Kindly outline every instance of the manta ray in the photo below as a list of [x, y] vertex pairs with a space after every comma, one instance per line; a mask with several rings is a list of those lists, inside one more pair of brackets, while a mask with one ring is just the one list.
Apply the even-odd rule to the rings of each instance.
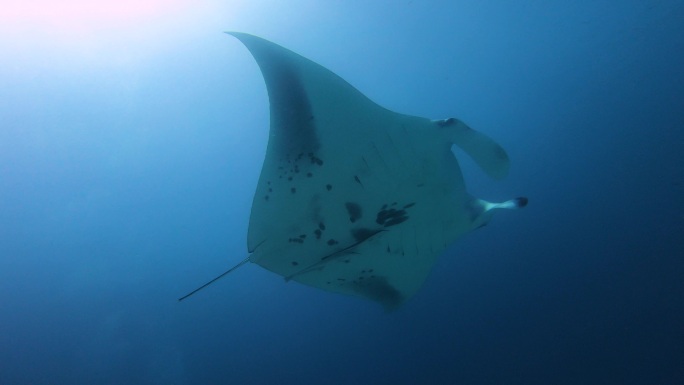
[[434, 120], [397, 113], [381, 107], [334, 73], [320, 65], [272, 42], [245, 33], [227, 32], [241, 41], [252, 54], [263, 74], [270, 102], [270, 128], [267, 150], [253, 200], [247, 238], [248, 257], [235, 266], [179, 300], [186, 298], [248, 262], [252, 262], [291, 281], [333, 292], [362, 297], [379, 303], [389, 310], [394, 309], [413, 296], [423, 283], [438, 258], [448, 246], [465, 234], [486, 224], [496, 209], [514, 209], [526, 206], [528, 198], [520, 197], [497, 204], [473, 197], [467, 192], [459, 164], [452, 150], [453, 145], [460, 147], [487, 174], [496, 179], [503, 178], [509, 171], [509, 158], [501, 146], [456, 118]]

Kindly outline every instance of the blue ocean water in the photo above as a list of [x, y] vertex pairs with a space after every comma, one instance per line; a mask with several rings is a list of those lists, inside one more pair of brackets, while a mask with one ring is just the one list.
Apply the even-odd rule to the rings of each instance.
[[[534, 1], [524, 2], [426, 1], [322, 2], [298, 0], [249, 2], [171, 1], [149, 15], [96, 23], [93, 19], [114, 14], [93, 8], [66, 23], [41, 24], [43, 19], [3, 10], [0, 45], [0, 384], [684, 384], [684, 21], [684, 1]], [[512, 160], [511, 174], [503, 181], [490, 181], [470, 160], [459, 154], [468, 187], [474, 195], [495, 201], [526, 195], [531, 201], [525, 210], [499, 213], [488, 226], [465, 236], [446, 251], [417, 295], [396, 311], [387, 314], [375, 303], [305, 287], [250, 264], [180, 304], [176, 299], [246, 257], [247, 222], [268, 136], [268, 99], [260, 71], [248, 51], [224, 30], [244, 31], [269, 39], [326, 66], [383, 106], [399, 112], [432, 118], [457, 117], [505, 146]]]

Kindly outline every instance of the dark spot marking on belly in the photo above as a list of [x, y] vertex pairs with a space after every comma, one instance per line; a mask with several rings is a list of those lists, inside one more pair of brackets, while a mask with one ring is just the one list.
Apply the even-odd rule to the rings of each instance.
[[339, 242], [334, 239], [329, 239], [327, 242], [328, 245], [333, 246], [339, 243]]
[[346, 202], [345, 205], [347, 211], [349, 215], [349, 218], [350, 222], [354, 223], [355, 222], [362, 217], [362, 210], [361, 206], [357, 203], [353, 202]]
[[292, 187], [291, 189], [291, 193], [293, 194], [296, 193], [296, 188]]
[[331, 184], [327, 184], [326, 187], [327, 191], [331, 191], [332, 190], [332, 186]]
[[386, 227], [394, 226], [403, 222], [409, 218], [406, 211], [402, 209], [399, 210], [391, 208], [389, 209], [381, 209], [377, 214], [376, 219], [376, 223], [383, 225]]
[[394, 218], [386, 222], [385, 222], [384, 226], [386, 227], [390, 227], [401, 223], [405, 221], [410, 218], [407, 216], [404, 216], [400, 217]]
[[297, 266], [298, 264], [298, 262], [297, 261], [292, 261], [291, 263], [293, 266]]
[[360, 243], [366, 240], [379, 232], [379, 230], [373, 230], [366, 228], [357, 228], [351, 230], [351, 233], [357, 243]]
[[322, 167], [323, 163], [322, 159], [318, 158], [314, 153], [310, 152], [307, 154], [310, 160], [311, 164], [315, 164]]

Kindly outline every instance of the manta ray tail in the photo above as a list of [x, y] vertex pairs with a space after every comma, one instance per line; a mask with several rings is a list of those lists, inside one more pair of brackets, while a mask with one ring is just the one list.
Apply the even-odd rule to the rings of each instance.
[[179, 302], [191, 296], [201, 290], [205, 288], [221, 278], [235, 270], [245, 264], [249, 261], [249, 257], [247, 257], [239, 263], [233, 267], [211, 280], [194, 290], [182, 297], [178, 299]]

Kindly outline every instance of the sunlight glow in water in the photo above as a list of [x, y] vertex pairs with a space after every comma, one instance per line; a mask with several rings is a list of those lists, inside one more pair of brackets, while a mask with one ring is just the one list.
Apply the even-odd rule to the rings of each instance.
[[0, 66], [13, 71], [29, 71], [32, 66], [41, 70], [58, 66], [81, 69], [90, 66], [108, 66], [139, 62], [172, 44], [182, 45], [183, 39], [192, 39], [192, 35], [213, 33], [218, 36], [224, 26], [231, 25], [231, 20], [239, 19], [244, 3], [238, 0], [219, 1], [213, 0], [107, 0], [100, 1], [85, 0], [0, 0], [0, 57], [13, 58]]
[[0, 23], [6, 27], [25, 27], [45, 29], [56, 29], [60, 32], [73, 33], [84, 33], [99, 29], [105, 29], [130, 26], [137, 23], [148, 22], [157, 18], [180, 12], [191, 6], [192, 2], [185, 0], [147, 0], [143, 1], [129, 0], [107, 1], [72, 0], [55, 1], [49, 0], [26, 0], [22, 1], [2, 1], [0, 8]]

